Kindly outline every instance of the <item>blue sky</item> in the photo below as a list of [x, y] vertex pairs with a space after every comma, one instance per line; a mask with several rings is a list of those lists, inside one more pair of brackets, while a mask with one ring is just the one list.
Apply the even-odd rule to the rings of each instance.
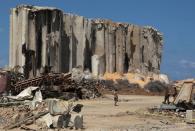
[[149, 25], [153, 26], [159, 30], [164, 34], [164, 42], [163, 57], [161, 67], [161, 73], [168, 74], [171, 79], [182, 79], [191, 77], [195, 77], [195, 0], [130, 0], [1, 0], [0, 9], [0, 67], [8, 65], [9, 31], [9, 9], [14, 7], [19, 4], [27, 4], [43, 6], [50, 6], [59, 8], [66, 12], [72, 13], [84, 16], [90, 18], [103, 18], [110, 19], [114, 21], [131, 23], [139, 25]]

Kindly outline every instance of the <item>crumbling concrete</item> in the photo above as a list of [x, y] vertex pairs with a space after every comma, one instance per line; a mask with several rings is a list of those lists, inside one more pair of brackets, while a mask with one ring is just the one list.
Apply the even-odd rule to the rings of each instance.
[[[52, 70], [55, 72], [69, 72], [75, 67], [82, 66], [83, 70], [89, 69], [91, 71], [96, 75], [104, 74], [106, 72], [112, 73], [116, 72], [120, 73], [133, 72], [139, 72], [147, 75], [150, 72], [155, 73], [159, 73], [160, 67], [162, 48], [163, 41], [161, 33], [152, 27], [145, 27], [129, 24], [113, 22], [109, 20], [104, 20], [98, 19], [94, 20], [71, 14], [64, 14], [61, 10], [54, 8], [22, 5], [11, 9], [10, 20], [10, 51], [9, 64], [11, 68], [17, 65], [24, 67], [19, 70], [25, 73], [27, 78], [39, 75], [45, 66], [53, 66]], [[93, 62], [98, 63], [93, 65]]]

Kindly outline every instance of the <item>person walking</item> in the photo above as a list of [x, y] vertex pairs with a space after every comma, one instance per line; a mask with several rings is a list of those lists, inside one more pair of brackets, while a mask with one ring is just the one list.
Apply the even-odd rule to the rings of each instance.
[[165, 90], [164, 99], [163, 104], [170, 104], [169, 98], [170, 96], [169, 91], [169, 87], [166, 87]]
[[117, 105], [118, 99], [118, 95], [117, 90], [114, 90], [114, 106], [119, 106]]

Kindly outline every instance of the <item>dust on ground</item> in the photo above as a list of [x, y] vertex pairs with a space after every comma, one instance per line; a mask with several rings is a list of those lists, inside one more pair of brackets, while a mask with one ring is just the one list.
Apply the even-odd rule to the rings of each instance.
[[[82, 112], [84, 119], [84, 130], [91, 131], [114, 131], [112, 130], [121, 131], [128, 131], [126, 130], [135, 131], [154, 131], [158, 130], [165, 131], [187, 131], [185, 130], [191, 131], [195, 130], [195, 125], [191, 124], [191, 125], [185, 123], [185, 119], [180, 117], [176, 117], [176, 115], [164, 113], [152, 113], [147, 109], [153, 107], [158, 106], [162, 103], [164, 96], [155, 96], [133, 95], [119, 95], [119, 101], [118, 106], [114, 106], [113, 96], [107, 94], [100, 98], [93, 99], [87, 100], [79, 100], [74, 103], [79, 103], [84, 105]], [[11, 117], [14, 113], [12, 108], [0, 108], [0, 116], [6, 116], [11, 119]], [[37, 130], [40, 128], [32, 125], [28, 128]], [[54, 129], [57, 130], [72, 130], [70, 129]], [[24, 130], [19, 128], [15, 128], [14, 130]], [[6, 125], [1, 125], [1, 130], [3, 130], [2, 127]], [[5, 119], [0, 119], [2, 121]], [[1, 122], [5, 124], [6, 122]], [[53, 130], [52, 128], [48, 130]]]
[[105, 95], [104, 98], [99, 98], [95, 100], [83, 100], [78, 102], [84, 104], [84, 107], [82, 111], [84, 118], [84, 126], [86, 130], [99, 130], [103, 131], [112, 130], [131, 130], [140, 131], [163, 130], [169, 130], [173, 131], [175, 130], [186, 131], [186, 130], [190, 131], [195, 130], [195, 125], [192, 125], [186, 124], [184, 119], [177, 117], [173, 115], [161, 114], [150, 113], [147, 109], [161, 104], [163, 100], [163, 96], [153, 96], [131, 95], [119, 95], [120, 103], [119, 101], [119, 106], [114, 106], [113, 100], [113, 96], [111, 95]]

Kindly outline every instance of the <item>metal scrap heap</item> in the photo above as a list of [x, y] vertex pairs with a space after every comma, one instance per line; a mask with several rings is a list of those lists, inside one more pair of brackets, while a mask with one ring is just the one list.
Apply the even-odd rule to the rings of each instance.
[[14, 95], [18, 94], [23, 90], [31, 86], [37, 86], [41, 87], [41, 91], [42, 93], [44, 98], [53, 98], [51, 97], [66, 99], [66, 100], [75, 97], [79, 99], [83, 99], [93, 97], [100, 96], [98, 89], [100, 86], [99, 82], [95, 80], [89, 79], [91, 80], [83, 79], [79, 81], [76, 81], [72, 79], [71, 78], [71, 73], [65, 73], [67, 74], [61, 73], [50, 73], [48, 74], [30, 79], [20, 81], [15, 84], [11, 87], [11, 91]]
[[[13, 80], [12, 84], [6, 84], [6, 82], [2, 83], [3, 86], [2, 91], [3, 93], [10, 92], [0, 98], [0, 107], [6, 108], [6, 110], [10, 110], [11, 114], [7, 115], [6, 113], [0, 114], [5, 121], [1, 122], [6, 130], [19, 127], [26, 130], [31, 129], [25, 125], [36, 124], [33, 122], [42, 123], [42, 125], [37, 128], [41, 130], [46, 130], [49, 128], [65, 128], [69, 127], [72, 128], [79, 129], [83, 128], [83, 117], [80, 113], [81, 109], [83, 106], [82, 104], [78, 104], [74, 105], [75, 100], [80, 99], [86, 99], [93, 98], [101, 96], [101, 95], [98, 89], [102, 86], [98, 80], [92, 79], [87, 79], [83, 77], [86, 76], [82, 73], [77, 73], [81, 70], [73, 69], [77, 72], [67, 73], [44, 73], [40, 76], [33, 78], [20, 80], [8, 79], [6, 80]], [[17, 77], [16, 73], [5, 72], [1, 74], [3, 80], [9, 77], [13, 77], [12, 75]], [[62, 101], [66, 99], [68, 101]]]

